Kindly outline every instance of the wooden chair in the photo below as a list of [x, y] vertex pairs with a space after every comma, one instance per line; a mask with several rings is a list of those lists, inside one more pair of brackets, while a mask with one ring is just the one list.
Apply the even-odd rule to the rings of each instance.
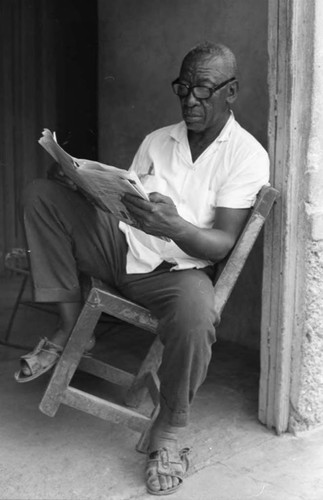
[[[161, 360], [163, 347], [157, 336], [154, 341], [136, 376], [92, 357], [83, 357], [83, 353], [98, 321], [103, 312], [155, 334], [158, 322], [148, 310], [124, 298], [99, 282], [94, 282], [81, 313], [52, 375], [40, 405], [40, 410], [48, 416], [54, 416], [60, 405], [64, 404], [107, 420], [118, 423], [122, 423], [141, 434], [137, 447], [138, 451], [146, 452], [150, 428], [159, 410], [159, 382], [157, 373]], [[233, 250], [224, 264], [214, 287], [214, 299], [216, 311], [219, 318], [258, 235], [278, 195], [278, 191], [271, 187], [266, 186], [261, 189], [246, 225]], [[123, 406], [85, 392], [69, 385], [76, 368], [127, 388], [127, 395]], [[155, 408], [149, 417], [134, 409], [140, 405], [148, 390]]]

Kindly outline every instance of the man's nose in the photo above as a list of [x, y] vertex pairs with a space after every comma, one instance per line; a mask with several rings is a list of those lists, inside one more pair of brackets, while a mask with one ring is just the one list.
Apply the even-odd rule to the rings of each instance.
[[189, 91], [188, 95], [184, 98], [185, 102], [186, 105], [190, 107], [194, 106], [194, 105], [198, 104], [198, 99], [194, 96], [193, 91], [193, 89], [189, 89]]

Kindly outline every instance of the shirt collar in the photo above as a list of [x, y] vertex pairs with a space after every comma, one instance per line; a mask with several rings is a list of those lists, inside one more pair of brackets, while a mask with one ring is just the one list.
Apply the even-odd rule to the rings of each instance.
[[[230, 111], [230, 115], [225, 125], [221, 131], [219, 135], [214, 142], [221, 142], [228, 141], [232, 131], [235, 121], [234, 115], [232, 111]], [[178, 142], [181, 142], [182, 140], [187, 138], [187, 129], [184, 121], [181, 121], [173, 126], [170, 131], [170, 136]]]

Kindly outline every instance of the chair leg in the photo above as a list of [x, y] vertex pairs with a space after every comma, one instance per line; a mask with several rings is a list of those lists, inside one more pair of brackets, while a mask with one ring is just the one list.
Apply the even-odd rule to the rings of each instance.
[[163, 350], [163, 346], [158, 336], [157, 336], [152, 345], [148, 353], [141, 366], [139, 371], [134, 380], [125, 397], [125, 405], [136, 408], [141, 404], [145, 397], [149, 388], [147, 385], [147, 375], [157, 376], [157, 372], [159, 367], [161, 363], [162, 354]]
[[4, 341], [6, 343], [8, 343], [9, 337], [10, 337], [15, 318], [20, 304], [21, 298], [24, 292], [28, 278], [28, 277], [29, 276], [25, 275], [22, 280], [20, 288], [16, 299], [14, 305], [9, 321], [6, 331]]
[[91, 292], [87, 301], [84, 306], [74, 327], [67, 343], [52, 375], [44, 395], [38, 408], [48, 416], [54, 416], [60, 406], [61, 398], [68, 386], [76, 370], [88, 342], [92, 335], [101, 314], [101, 309], [97, 303], [95, 294]]
[[149, 445], [150, 435], [151, 428], [157, 417], [159, 413], [160, 408], [159, 403], [154, 409], [152, 413], [150, 423], [142, 433], [136, 446], [136, 450], [141, 453], [147, 453]]

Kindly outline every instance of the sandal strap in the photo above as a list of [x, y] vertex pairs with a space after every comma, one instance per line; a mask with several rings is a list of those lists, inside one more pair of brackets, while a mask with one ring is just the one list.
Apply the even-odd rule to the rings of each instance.
[[[183, 448], [175, 458], [173, 455], [170, 460], [170, 453], [165, 447], [154, 452], [150, 453], [147, 463], [146, 472], [146, 485], [149, 493], [155, 495], [166, 495], [174, 493], [182, 485], [184, 476], [188, 469], [189, 465], [188, 455], [190, 452], [190, 448]], [[179, 479], [177, 484], [170, 488], [165, 490], [159, 489], [155, 490], [156, 478], [161, 477], [162, 476], [166, 476]], [[178, 456], [179, 454], [179, 462], [178, 460]]]
[[172, 477], [177, 477], [181, 483], [183, 478], [189, 466], [188, 454], [190, 453], [190, 448], [183, 448], [179, 453], [179, 459], [174, 457], [170, 457], [169, 450], [166, 448], [162, 448], [150, 453], [149, 458], [147, 464], [146, 473], [148, 477], [154, 475], [164, 475]]
[[38, 357], [41, 352], [45, 352], [50, 354], [54, 356], [54, 360], [59, 357], [63, 349], [62, 347], [57, 345], [50, 341], [46, 337], [41, 339], [32, 352], [28, 353], [20, 358], [28, 367], [32, 375], [33, 375], [38, 371], [42, 370], [43, 368], [42, 364], [39, 361], [39, 357]]
[[50, 341], [45, 337], [43, 338], [42, 338], [31, 352], [21, 356], [21, 359], [27, 360], [32, 357], [37, 356], [42, 351], [54, 353], [58, 353], [62, 352], [63, 348]]

